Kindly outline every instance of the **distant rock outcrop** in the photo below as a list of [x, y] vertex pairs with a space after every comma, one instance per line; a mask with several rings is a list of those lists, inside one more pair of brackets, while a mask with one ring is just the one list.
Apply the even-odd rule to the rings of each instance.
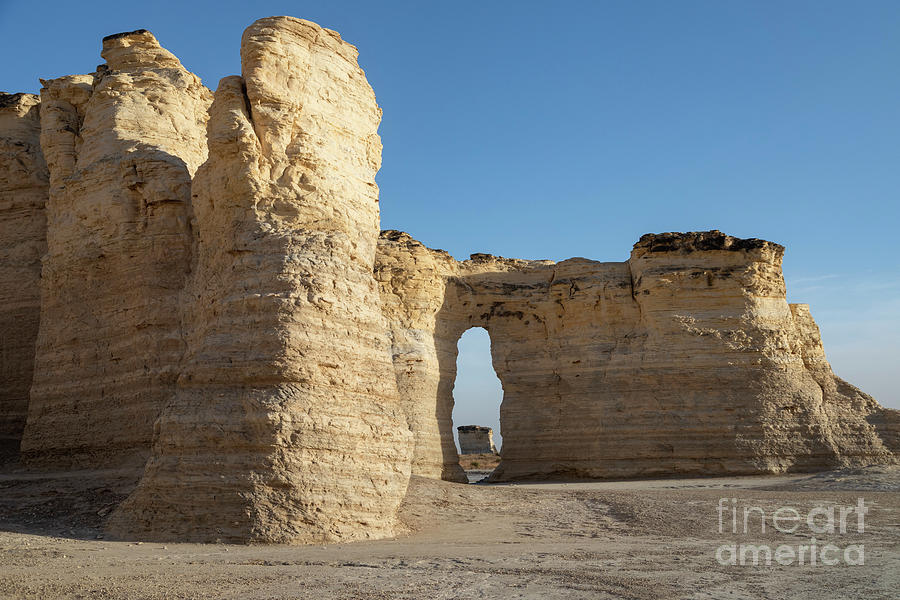
[[457, 426], [460, 454], [496, 454], [497, 452], [493, 439], [493, 428], [474, 425]]

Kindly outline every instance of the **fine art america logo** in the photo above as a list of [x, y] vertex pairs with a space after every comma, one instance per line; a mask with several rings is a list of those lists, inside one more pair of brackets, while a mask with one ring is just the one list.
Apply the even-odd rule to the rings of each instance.
[[865, 515], [870, 511], [863, 498], [857, 498], [857, 505], [817, 505], [804, 514], [793, 507], [784, 506], [769, 512], [758, 506], [740, 505], [736, 498], [720, 498], [718, 505], [718, 533], [726, 535], [741, 536], [766, 535], [767, 524], [771, 524], [770, 533], [778, 532], [805, 538], [802, 543], [777, 545], [744, 543], [724, 543], [716, 549], [716, 559], [720, 565], [760, 566], [773, 564], [807, 566], [864, 565], [865, 557], [865, 544], [853, 544], [842, 546], [831, 543], [838, 535], [855, 532], [861, 534], [865, 532]]

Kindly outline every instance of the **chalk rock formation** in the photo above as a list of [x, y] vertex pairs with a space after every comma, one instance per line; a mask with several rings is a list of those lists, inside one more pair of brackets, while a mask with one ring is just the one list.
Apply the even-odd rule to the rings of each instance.
[[781, 269], [782, 246], [760, 240], [741, 240], [717, 232], [647, 235], [636, 244], [628, 263], [603, 263], [577, 258], [561, 262], [512, 260], [479, 254], [461, 263], [394, 230], [382, 233], [376, 269], [392, 334], [395, 371], [416, 441], [413, 473], [457, 480], [450, 419], [457, 340], [471, 326], [484, 326], [491, 336], [493, 364], [505, 390], [501, 411], [504, 435], [501, 464], [492, 477], [496, 480], [536, 477], [602, 477], [779, 472], [896, 461], [897, 415], [833, 376], [823, 355], [817, 329], [804, 307], [787, 305]]
[[496, 454], [497, 451], [493, 441], [493, 428], [474, 425], [457, 426], [460, 454]]
[[40, 260], [46, 249], [44, 209], [48, 192], [48, 174], [40, 147], [40, 98], [30, 94], [0, 94], [0, 457], [17, 453], [26, 418], [40, 312]]
[[172, 394], [184, 345], [180, 336], [179, 299], [190, 264], [190, 183], [193, 172], [206, 159], [205, 124], [212, 94], [145, 30], [105, 37], [101, 54], [107, 62], [92, 75], [78, 75], [42, 82], [41, 141], [50, 176], [50, 194], [47, 206], [47, 253], [43, 264], [40, 332], [37, 341], [34, 380], [21, 452], [32, 464], [99, 466], [130, 461], [140, 467], [148, 456], [155, 419]]
[[456, 372], [457, 342], [463, 331], [439, 317], [444, 301], [448, 278], [456, 267], [456, 262], [447, 252], [431, 250], [404, 233], [392, 230], [381, 233], [375, 268], [375, 277], [380, 284], [382, 308], [390, 328], [393, 361], [400, 400], [414, 437], [414, 448], [411, 468], [413, 474], [466, 483], [466, 474], [460, 466], [452, 433], [452, 390]]
[[280, 17], [259, 20], [244, 32], [241, 49], [243, 77], [225, 77], [216, 92], [209, 125], [209, 158], [192, 183], [196, 221], [194, 265], [185, 296], [184, 317], [188, 347], [176, 395], [160, 419], [158, 439], [140, 486], [111, 519], [110, 528], [115, 534], [157, 539], [304, 542], [380, 537], [394, 533], [394, 516], [408, 484], [411, 438], [398, 398], [378, 289], [372, 274], [378, 235], [377, 173], [382, 149], [377, 130], [381, 115], [372, 91], [356, 61], [357, 51], [336, 33], [306, 21]]
[[[834, 374], [826, 358], [819, 329], [812, 317], [808, 304], [791, 304], [790, 308], [800, 344], [800, 351], [805, 367], [822, 390], [822, 407], [828, 422], [839, 425], [830, 429], [833, 442], [843, 454], [861, 450], [849, 463], [867, 464], [892, 461], [884, 456], [884, 452], [878, 442], [893, 453], [895, 459], [900, 457], [900, 410], [884, 408], [873, 398]], [[873, 426], [878, 437], [873, 440], [871, 434]]]
[[45, 81], [40, 97], [0, 95], [0, 319], [3, 388], [0, 392], [0, 446], [13, 447], [22, 430], [29, 379], [34, 375], [21, 447], [28, 463], [56, 468], [131, 466], [138, 486], [107, 523], [113, 535], [163, 540], [289, 542], [348, 540], [389, 536], [411, 473], [465, 482], [451, 433], [458, 338], [470, 327], [483, 326], [491, 335], [493, 366], [503, 385], [503, 449], [493, 478], [616, 477], [784, 472], [897, 461], [900, 453], [900, 411], [890, 410], [833, 374], [808, 307], [786, 303], [779, 244], [734, 238], [717, 231], [645, 235], [625, 262], [515, 260], [479, 254], [460, 262], [397, 231], [378, 232], [379, 109], [352, 47], [336, 33], [302, 20], [276, 16], [255, 22], [243, 35], [241, 77], [223, 78], [214, 96], [144, 29], [107, 37], [97, 72]]

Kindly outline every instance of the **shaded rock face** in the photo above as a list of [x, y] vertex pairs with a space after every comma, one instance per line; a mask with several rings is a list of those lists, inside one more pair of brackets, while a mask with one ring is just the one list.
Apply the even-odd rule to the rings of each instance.
[[147, 458], [155, 420], [173, 393], [183, 349], [178, 306], [190, 262], [190, 185], [192, 173], [206, 158], [205, 125], [212, 94], [146, 31], [104, 40], [102, 55], [107, 62], [92, 75], [78, 75], [42, 82], [41, 143], [49, 171], [50, 187], [46, 212], [48, 245], [41, 278], [41, 322], [36, 346], [35, 373], [21, 453], [32, 464], [58, 467], [70, 465], [99, 466], [129, 462], [139, 467]]
[[381, 149], [377, 129], [381, 115], [374, 95], [356, 61], [357, 51], [333, 32], [296, 18], [271, 18], [258, 21], [245, 31], [241, 47], [243, 77], [224, 78], [216, 91], [209, 126], [209, 157], [192, 182], [195, 219], [194, 262], [183, 305], [187, 350], [174, 400], [160, 418], [153, 454], [139, 487], [111, 519], [110, 529], [114, 534], [156, 539], [305, 542], [384, 537], [394, 534], [394, 516], [407, 488], [412, 438], [398, 399], [385, 323], [373, 271], [378, 234], [377, 174]]
[[496, 454], [497, 452], [493, 440], [493, 428], [473, 425], [457, 426], [460, 454]]
[[26, 418], [34, 360], [34, 348], [40, 317], [40, 260], [46, 249], [46, 225], [44, 213], [49, 183], [49, 178], [40, 145], [40, 98], [30, 94], [0, 94], [0, 461], [17, 453]]
[[882, 408], [869, 397], [835, 377], [825, 359], [818, 331], [805, 305], [788, 305], [781, 270], [782, 246], [761, 240], [741, 240], [716, 231], [643, 236], [626, 263], [603, 263], [578, 258], [560, 262], [512, 260], [480, 254], [460, 263], [442, 251], [432, 251], [402, 232], [382, 232], [376, 269], [392, 334], [395, 372], [416, 442], [413, 473], [461, 481], [452, 438], [452, 394], [458, 339], [468, 327], [483, 326], [491, 336], [493, 365], [505, 391], [500, 413], [504, 436], [501, 464], [492, 476], [494, 480], [555, 477], [626, 477], [689, 474], [766, 473], [896, 461], [898, 411]]

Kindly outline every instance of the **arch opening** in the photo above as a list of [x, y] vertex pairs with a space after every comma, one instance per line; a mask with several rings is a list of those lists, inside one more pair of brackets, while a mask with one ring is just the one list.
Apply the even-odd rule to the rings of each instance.
[[502, 447], [502, 437], [500, 415], [500, 407], [503, 397], [502, 385], [493, 367], [490, 334], [482, 327], [472, 327], [464, 332], [457, 343], [457, 366], [452, 395], [454, 400], [452, 415], [453, 432], [460, 463], [470, 482], [478, 481], [488, 476], [499, 463], [499, 452]]

